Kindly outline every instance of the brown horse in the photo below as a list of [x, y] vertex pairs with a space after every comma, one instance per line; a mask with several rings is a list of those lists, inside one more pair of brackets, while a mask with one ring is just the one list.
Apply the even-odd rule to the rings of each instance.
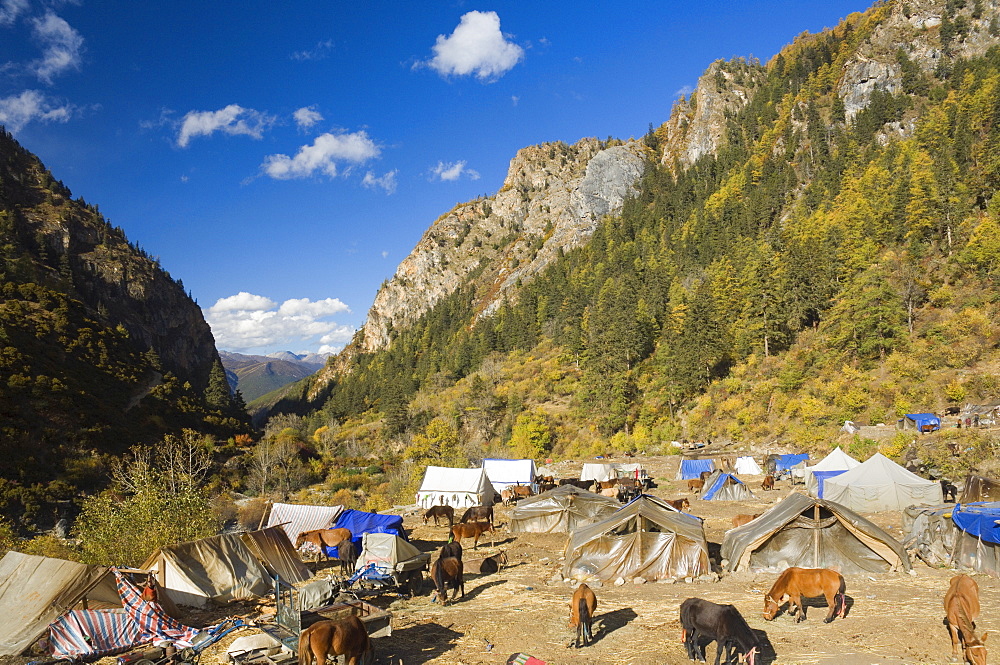
[[450, 541], [441, 547], [438, 558], [443, 559], [451, 557], [461, 560], [463, 559], [463, 550], [460, 542]]
[[463, 514], [460, 523], [477, 522], [489, 522], [492, 526], [494, 518], [493, 506], [474, 506], [467, 509]]
[[763, 617], [769, 621], [776, 616], [785, 597], [790, 599], [790, 613], [798, 612], [796, 623], [805, 620], [805, 607], [802, 601], [803, 597], [811, 597], [824, 596], [830, 609], [824, 623], [832, 622], [836, 613], [838, 597], [841, 605], [839, 616], [843, 618], [846, 612], [845, 583], [843, 576], [838, 572], [828, 569], [810, 569], [791, 567], [782, 572], [765, 597]]
[[459, 590], [464, 599], [463, 562], [453, 557], [447, 557], [434, 562], [431, 567], [430, 574], [435, 586], [435, 591], [431, 601], [440, 598], [443, 606], [447, 603], [447, 589], [449, 585], [454, 589], [453, 599], [458, 596]]
[[761, 486], [762, 490], [768, 491], [773, 489], [774, 487], [775, 480], [773, 475], [768, 475], [764, 478]]
[[588, 645], [593, 640], [592, 629], [592, 619], [597, 606], [596, 594], [585, 584], [581, 584], [574, 593], [570, 605], [569, 627], [577, 629], [574, 644], [577, 648]]
[[699, 493], [703, 489], [704, 485], [704, 480], [700, 479], [690, 479], [687, 483], [688, 491], [695, 493]]
[[682, 498], [680, 499], [668, 500], [664, 500], [664, 502], [679, 511], [682, 511], [690, 507], [690, 501], [686, 498]]
[[314, 656], [317, 665], [325, 665], [327, 656], [345, 655], [345, 665], [359, 665], [364, 657], [371, 649], [371, 642], [365, 626], [355, 614], [346, 619], [338, 621], [320, 621], [303, 630], [299, 638], [298, 665], [312, 665]]
[[752, 521], [762, 514], [739, 514], [732, 518], [732, 523], [734, 527], [739, 527], [744, 525]]
[[989, 633], [984, 632], [981, 638], [977, 638], [974, 632], [974, 620], [979, 616], [980, 608], [978, 586], [976, 582], [967, 575], [961, 574], [952, 578], [944, 599], [946, 614], [945, 622], [949, 629], [952, 643], [952, 650], [953, 661], [959, 656], [959, 643], [963, 649], [965, 661], [973, 665], [986, 665], [986, 649], [984, 644]]
[[490, 533], [491, 539], [491, 546], [495, 543], [493, 527], [489, 522], [474, 522], [466, 524], [459, 524], [453, 525], [451, 532], [453, 540], [460, 542], [464, 538], [474, 538], [474, 549], [478, 549], [478, 539], [485, 533]]
[[439, 518], [447, 518], [451, 527], [454, 523], [454, 508], [446, 505], [438, 505], [432, 507], [426, 511], [423, 517], [423, 523], [426, 525], [429, 519], [433, 517], [435, 526], [438, 526], [438, 522]]
[[326, 547], [337, 548], [339, 544], [345, 540], [350, 540], [354, 537], [349, 529], [343, 528], [337, 528], [335, 529], [320, 529], [300, 533], [297, 538], [295, 544], [295, 548], [297, 549], [307, 542], [311, 543], [322, 553], [326, 560], [330, 558], [326, 551]]

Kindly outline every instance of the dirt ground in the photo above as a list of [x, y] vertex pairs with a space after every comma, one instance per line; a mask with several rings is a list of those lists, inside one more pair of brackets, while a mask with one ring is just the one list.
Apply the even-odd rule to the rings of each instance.
[[[608, 584], [596, 589], [595, 643], [581, 650], [567, 647], [574, 633], [568, 627], [568, 603], [575, 585], [564, 584], [558, 572], [567, 538], [564, 534], [522, 534], [515, 537], [501, 527], [495, 546], [466, 547], [466, 560], [506, 550], [510, 565], [497, 575], [466, 575], [465, 598], [444, 607], [431, 602], [429, 580], [422, 595], [409, 599], [384, 596], [367, 600], [392, 611], [393, 636], [375, 639], [377, 662], [387, 665], [447, 664], [454, 665], [503, 664], [511, 653], [525, 652], [550, 664], [593, 663], [638, 665], [689, 662], [680, 639], [678, 607], [685, 598], [696, 597], [736, 605], [752, 627], [770, 646], [757, 662], [776, 665], [836, 664], [853, 665], [925, 664], [950, 663], [950, 641], [943, 620], [942, 598], [954, 571], [915, 565], [915, 575], [895, 574], [847, 577], [847, 596], [854, 601], [846, 618], [824, 625], [825, 603], [821, 598], [808, 612], [808, 621], [798, 625], [785, 612], [769, 623], [762, 618], [763, 596], [775, 579], [775, 574], [726, 573], [719, 582]], [[746, 477], [758, 498], [749, 502], [692, 501], [689, 512], [704, 518], [708, 542], [720, 544], [734, 514], [757, 513], [783, 498], [792, 488], [784, 481], [772, 492], [759, 491], [759, 477]], [[688, 496], [685, 482], [673, 480], [679, 458], [675, 457], [638, 457], [659, 486], [650, 493], [665, 498]], [[1000, 627], [1000, 581], [977, 574], [983, 609], [978, 625], [981, 631]], [[404, 517], [415, 546], [429, 552], [447, 540], [447, 526], [424, 526], [414, 511]], [[899, 512], [865, 515], [899, 538], [901, 522]], [[202, 663], [224, 662], [227, 639], [205, 652]], [[551, 466], [559, 476], [578, 475], [581, 462], [562, 462]], [[507, 523], [507, 508], [498, 507], [497, 522]], [[716, 651], [714, 643], [707, 648], [710, 660]]]

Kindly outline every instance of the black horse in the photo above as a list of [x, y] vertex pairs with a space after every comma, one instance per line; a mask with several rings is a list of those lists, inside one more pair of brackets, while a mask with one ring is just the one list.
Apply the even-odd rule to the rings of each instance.
[[685, 644], [689, 659], [694, 660], [705, 661], [705, 656], [699, 644], [700, 638], [718, 642], [715, 665], [719, 665], [724, 650], [726, 654], [724, 663], [728, 665], [734, 662], [746, 662], [754, 665], [755, 656], [760, 650], [759, 641], [737, 609], [732, 605], [720, 605], [698, 598], [689, 598], [680, 605], [680, 616]]

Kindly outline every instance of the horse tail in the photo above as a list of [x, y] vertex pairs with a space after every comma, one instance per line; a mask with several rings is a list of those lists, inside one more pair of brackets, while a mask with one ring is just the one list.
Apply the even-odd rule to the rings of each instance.
[[579, 616], [578, 633], [582, 631], [584, 646], [588, 643], [591, 638], [591, 620], [589, 608], [586, 597], [582, 593], [578, 601], [578, 612]]
[[307, 629], [302, 631], [299, 639], [298, 654], [298, 665], [311, 665], [312, 657], [310, 641], [311, 630]]

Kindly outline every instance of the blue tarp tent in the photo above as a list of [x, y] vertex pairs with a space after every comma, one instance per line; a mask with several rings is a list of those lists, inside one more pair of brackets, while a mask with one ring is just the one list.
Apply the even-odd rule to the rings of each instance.
[[966, 533], [974, 537], [990, 543], [1000, 544], [1000, 527], [997, 523], [1000, 519], [1000, 502], [985, 502], [981, 503], [961, 504], [955, 506], [952, 514], [952, 518], [957, 527]]
[[903, 418], [898, 421], [899, 425], [899, 429], [915, 429], [919, 431], [924, 431], [928, 426], [932, 432], [940, 429], [941, 423], [940, 418], [936, 415], [932, 413], [920, 413], [918, 414], [905, 414]]
[[775, 459], [775, 473], [779, 475], [785, 471], [790, 470], [792, 467], [801, 462], [809, 459], [809, 454], [786, 454], [784, 455], [778, 455]]
[[734, 475], [719, 471], [715, 471], [706, 481], [706, 489], [703, 493], [701, 498], [704, 500], [743, 500], [753, 498], [753, 495], [743, 482]]
[[681, 459], [678, 477], [675, 479], [684, 480], [699, 478], [701, 473], [706, 471], [710, 472], [714, 471], [714, 463], [712, 459], [699, 459], [695, 460]]
[[[409, 540], [403, 527], [403, 517], [396, 515], [386, 515], [349, 509], [345, 509], [338, 517], [336, 522], [332, 528], [348, 528], [353, 535], [352, 541], [357, 545], [359, 553], [361, 549], [361, 541], [364, 533], [388, 533], [397, 535], [405, 540]], [[326, 547], [327, 553], [332, 556], [336, 557], [335, 548]]]
[[817, 485], [816, 496], [821, 499], [824, 498], [824, 481], [829, 478], [837, 476], [846, 472], [846, 469], [842, 469], [838, 470], [833, 470], [825, 471], [815, 470], [811, 472], [816, 481]]

